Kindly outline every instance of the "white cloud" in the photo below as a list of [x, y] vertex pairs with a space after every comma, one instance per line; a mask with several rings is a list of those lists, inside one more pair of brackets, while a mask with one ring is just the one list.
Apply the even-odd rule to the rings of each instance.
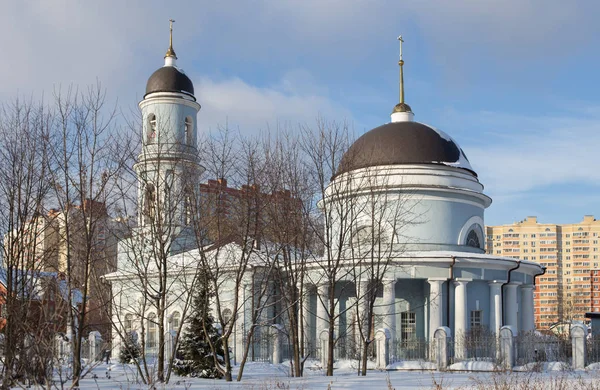
[[564, 116], [545, 117], [519, 116], [488, 112], [468, 115], [463, 115], [462, 120], [480, 130], [477, 141], [462, 145], [480, 178], [490, 194], [494, 196], [516, 196], [555, 185], [569, 184], [574, 191], [579, 186], [600, 186], [600, 172], [597, 168], [598, 150], [600, 143], [600, 117]]
[[[243, 132], [253, 132], [269, 128], [273, 129], [279, 124], [293, 127], [303, 123], [313, 123], [318, 115], [331, 119], [352, 121], [352, 115], [348, 110], [328, 98], [324, 89], [307, 81], [311, 78], [305, 72], [297, 72], [284, 76], [278, 84], [268, 87], [257, 87], [237, 78], [216, 81], [203, 77], [196, 85], [196, 97], [203, 107], [199, 116], [199, 125], [208, 128], [214, 128], [218, 125], [223, 125], [227, 122], [230, 127], [239, 128]], [[298, 79], [298, 74], [303, 75]]]

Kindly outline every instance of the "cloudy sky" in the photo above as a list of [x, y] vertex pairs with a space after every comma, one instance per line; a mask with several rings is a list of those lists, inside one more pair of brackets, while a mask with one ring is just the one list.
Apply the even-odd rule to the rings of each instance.
[[83, 86], [100, 81], [111, 99], [132, 110], [143, 95], [147, 78], [162, 62], [168, 43], [168, 18], [175, 18], [174, 46], [181, 66], [194, 81], [198, 100], [203, 107], [198, 120], [206, 131], [226, 122], [248, 133], [269, 127], [313, 122], [317, 116], [350, 122], [358, 135], [389, 120], [390, 111], [397, 102], [397, 35], [404, 35], [406, 99], [416, 113], [416, 119], [444, 130], [459, 142], [494, 202], [485, 215], [487, 224], [511, 223], [536, 214], [542, 222], [565, 223], [580, 221], [585, 213], [600, 216], [600, 71], [600, 22], [600, 2], [552, 0], [354, 1], [347, 0], [181, 1], [99, 1], [34, 0], [2, 3], [0, 15], [0, 41], [2, 50], [0, 99], [5, 102], [18, 96], [37, 98], [51, 95], [55, 87], [73, 85]]

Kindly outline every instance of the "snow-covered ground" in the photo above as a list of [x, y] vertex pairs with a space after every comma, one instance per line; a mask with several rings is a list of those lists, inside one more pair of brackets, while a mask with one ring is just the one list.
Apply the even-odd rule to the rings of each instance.
[[[396, 370], [384, 371], [370, 370], [365, 377], [357, 376], [354, 362], [345, 361], [338, 364], [333, 377], [325, 377], [323, 371], [313, 366], [306, 370], [306, 376], [302, 378], [292, 378], [288, 376], [289, 368], [286, 364], [276, 365], [265, 363], [248, 363], [244, 371], [244, 376], [241, 382], [227, 382], [220, 380], [173, 377], [168, 385], [158, 385], [152, 387], [136, 382], [137, 377], [134, 366], [115, 364], [102, 364], [97, 367], [81, 381], [81, 390], [102, 389], [146, 389], [150, 388], [175, 390], [176, 389], [218, 389], [271, 390], [286, 389], [290, 390], [303, 389], [357, 389], [361, 390], [374, 389], [394, 389], [398, 390], [413, 389], [483, 389], [487, 390], [500, 389], [567, 389], [571, 390], [588, 389], [600, 389], [600, 372], [592, 371], [577, 372], [567, 371], [550, 371], [541, 373], [523, 372], [503, 373], [481, 372], [442, 372], [417, 370], [419, 364], [405, 364], [405, 370]], [[569, 386], [556, 386], [560, 382]], [[530, 387], [520, 387], [527, 382]]]

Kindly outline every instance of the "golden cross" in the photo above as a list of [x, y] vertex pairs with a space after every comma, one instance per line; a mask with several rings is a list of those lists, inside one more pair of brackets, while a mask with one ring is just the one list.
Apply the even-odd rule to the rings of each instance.
[[169, 19], [170, 25], [170, 46], [172, 46], [172, 37], [173, 27], [173, 23], [176, 21], [172, 19]]
[[400, 47], [399, 56], [400, 60], [402, 60], [402, 43], [404, 42], [402, 36], [398, 36], [398, 38], [397, 38], [399, 42]]

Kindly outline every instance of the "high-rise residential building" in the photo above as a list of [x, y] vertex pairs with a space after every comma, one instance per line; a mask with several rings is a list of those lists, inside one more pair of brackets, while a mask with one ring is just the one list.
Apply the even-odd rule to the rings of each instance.
[[581, 222], [572, 224], [561, 224], [539, 223], [534, 215], [516, 223], [497, 226], [487, 226], [487, 253], [512, 258], [537, 262], [545, 268], [545, 273], [537, 276], [534, 301], [535, 307], [535, 321], [537, 329], [547, 329], [571, 321], [585, 321], [585, 313], [591, 311], [600, 311], [600, 222], [590, 215], [586, 215]]

